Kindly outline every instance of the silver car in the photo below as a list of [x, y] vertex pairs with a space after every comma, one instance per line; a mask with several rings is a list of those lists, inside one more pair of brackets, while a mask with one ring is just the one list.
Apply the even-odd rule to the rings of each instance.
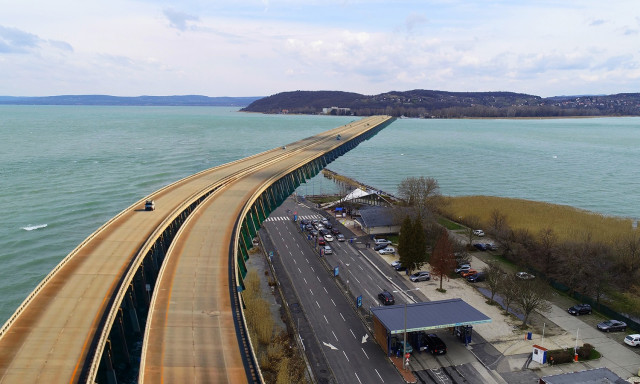
[[413, 282], [423, 281], [427, 281], [430, 280], [430, 272], [426, 271], [420, 271], [415, 273], [410, 276], [410, 280]]
[[395, 249], [392, 247], [387, 247], [378, 251], [380, 255], [391, 254], [395, 254]]

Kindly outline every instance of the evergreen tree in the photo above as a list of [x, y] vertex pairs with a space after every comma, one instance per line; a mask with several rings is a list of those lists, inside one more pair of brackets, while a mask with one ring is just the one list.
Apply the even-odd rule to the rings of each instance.
[[398, 244], [398, 252], [400, 256], [400, 262], [403, 267], [408, 267], [410, 263], [410, 256], [411, 238], [413, 230], [413, 224], [410, 216], [406, 215], [401, 225], [401, 226]]

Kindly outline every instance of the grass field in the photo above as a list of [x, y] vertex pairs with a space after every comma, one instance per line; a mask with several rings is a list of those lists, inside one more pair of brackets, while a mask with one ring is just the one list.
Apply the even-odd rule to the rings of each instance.
[[525, 229], [534, 235], [547, 228], [551, 228], [557, 236], [560, 241], [574, 239], [579, 240], [590, 234], [592, 240], [611, 244], [624, 235], [633, 231], [631, 219], [607, 216], [574, 208], [569, 206], [559, 205], [520, 199], [504, 198], [488, 196], [463, 196], [461, 197], [447, 197], [444, 211], [448, 217], [456, 221], [473, 216], [478, 217], [484, 228], [488, 227], [492, 213], [496, 210], [506, 217], [508, 225], [513, 229]]

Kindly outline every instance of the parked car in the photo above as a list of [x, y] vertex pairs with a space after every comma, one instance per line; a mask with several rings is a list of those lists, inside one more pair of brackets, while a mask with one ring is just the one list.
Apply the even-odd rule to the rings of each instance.
[[391, 243], [391, 241], [384, 239], [375, 239], [374, 242], [377, 245], [381, 244], [390, 245]]
[[332, 248], [328, 245], [326, 245], [322, 248], [324, 249], [324, 254], [326, 255], [333, 254]]
[[426, 333], [422, 335], [422, 342], [425, 346], [426, 350], [433, 354], [446, 354], [447, 350], [446, 344], [435, 334], [426, 334]]
[[330, 242], [332, 242], [334, 239], [332, 235], [330, 234], [326, 234], [322, 237], [324, 237], [325, 241]]
[[402, 266], [399, 260], [398, 260], [391, 262], [391, 266], [397, 271], [402, 271], [406, 270], [406, 268]]
[[459, 274], [462, 272], [467, 271], [472, 268], [471, 267], [469, 264], [461, 264], [463, 265], [459, 265], [455, 270], [454, 269], [455, 273]]
[[625, 331], [627, 326], [625, 322], [620, 321], [613, 319], [599, 323], [596, 328], [604, 332], [608, 332]]
[[378, 251], [378, 252], [380, 255], [391, 254], [395, 254], [395, 249], [392, 247], [387, 247], [385, 248]]
[[478, 272], [478, 273], [465, 277], [468, 279], [466, 280], [473, 283], [476, 282], [480, 282], [485, 280], [486, 278], [486, 274], [483, 272]]
[[400, 340], [397, 345], [399, 346], [397, 348], [404, 353], [412, 353], [413, 351], [413, 349], [411, 345], [407, 342], [405, 347], [405, 345], [404, 340]]
[[483, 230], [477, 229], [475, 230], [473, 230], [473, 235], [480, 237], [481, 237], [485, 236], [485, 232], [484, 234]]
[[486, 243], [485, 245], [487, 250], [497, 251], [499, 247], [496, 244], [492, 243]]
[[477, 249], [481, 251], [486, 251], [487, 249], [486, 244], [482, 243], [476, 243], [472, 245]]
[[478, 271], [474, 269], [468, 269], [470, 270], [460, 272], [460, 275], [465, 278], [473, 275], [478, 273]]
[[389, 292], [385, 290], [385, 291], [379, 293], [378, 296], [378, 297], [384, 305], [391, 305], [395, 304], [395, 301], [393, 295]]
[[413, 282], [423, 281], [427, 281], [430, 280], [430, 272], [426, 271], [418, 271], [420, 272], [416, 272], [410, 276], [410, 280]]
[[374, 246], [374, 250], [378, 251], [382, 249], [387, 248], [387, 244], [379, 244]]
[[517, 272], [516, 275], [516, 277], [521, 279], [526, 280], [535, 278], [535, 276], [529, 273], [525, 272]]
[[568, 308], [568, 313], [572, 315], [579, 315], [590, 314], [592, 313], [592, 309], [590, 305], [588, 304], [578, 304]]
[[636, 347], [640, 347], [640, 334], [634, 334], [630, 335], [627, 335], [624, 340], [625, 343], [631, 346]]
[[344, 242], [345, 240], [345, 238], [343, 234], [340, 233], [336, 235], [337, 240], [340, 242]]

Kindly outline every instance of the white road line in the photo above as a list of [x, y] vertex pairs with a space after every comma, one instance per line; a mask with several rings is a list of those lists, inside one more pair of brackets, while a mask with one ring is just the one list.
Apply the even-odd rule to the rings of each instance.
[[376, 372], [380, 378], [383, 383], [384, 381], [380, 374], [377, 370], [377, 369], [374, 368]]
[[367, 358], [368, 360], [369, 358], [365, 350], [363, 349], [365, 348], [361, 348], [363, 352]]
[[313, 293], [311, 289], [308, 290], [312, 293], [310, 294], [313, 295]]
[[299, 271], [302, 275], [302, 273], [299, 267], [298, 268]]
[[376, 284], [376, 285], [378, 288], [378, 289], [382, 291], [383, 289], [383, 288]]
[[355, 339], [357, 339], [357, 338], [352, 330], [350, 328], [350, 331]]
[[[356, 372], [354, 372], [354, 374], [358, 380], [358, 382], [362, 384], [362, 383], [358, 376]], [[346, 353], [345, 356], [346, 358]], [[348, 361], [348, 358], [347, 359]]]
[[361, 282], [354, 276], [356, 275], [352, 275], [355, 280], [360, 284]]
[[338, 307], [337, 306], [333, 299], [331, 299], [331, 300], [334, 305], [334, 306]]
[[309, 264], [310, 263], [308, 259], [309, 258], [305, 258], [306, 262]]
[[333, 334], [335, 339], [337, 340], [335, 341], [339, 341], [334, 331], [332, 331]]
[[305, 280], [307, 279], [303, 277], [303, 279], [305, 282], [305, 284], [307, 284], [309, 283]]
[[[319, 277], [319, 276], [316, 275], [317, 278], [320, 283], [321, 281]], [[328, 293], [328, 292], [327, 291], [327, 293]]]
[[[348, 362], [349, 360], [348, 356], [347, 356], [345, 351], [343, 349], [343, 354], [344, 354], [346, 359], [347, 359]], [[359, 377], [358, 380], [360, 383]], [[357, 378], [357, 373], [356, 376]]]
[[318, 302], [317, 301], [316, 299], [316, 303], [318, 307], [319, 309], [320, 307], [320, 306]]
[[315, 272], [314, 268], [311, 266], [310, 267], [313, 272]]
[[327, 324], [329, 324], [328, 319], [327, 320], [326, 315], [323, 315], [324, 318]]
[[295, 259], [294, 258], [293, 260], [296, 265], [297, 263]]
[[342, 317], [343, 321], [347, 322], [346, 321], [346, 320], [342, 314], [341, 312], [340, 315]]
[[360, 268], [363, 272], [364, 270], [361, 265], [358, 265], [359, 269]]

